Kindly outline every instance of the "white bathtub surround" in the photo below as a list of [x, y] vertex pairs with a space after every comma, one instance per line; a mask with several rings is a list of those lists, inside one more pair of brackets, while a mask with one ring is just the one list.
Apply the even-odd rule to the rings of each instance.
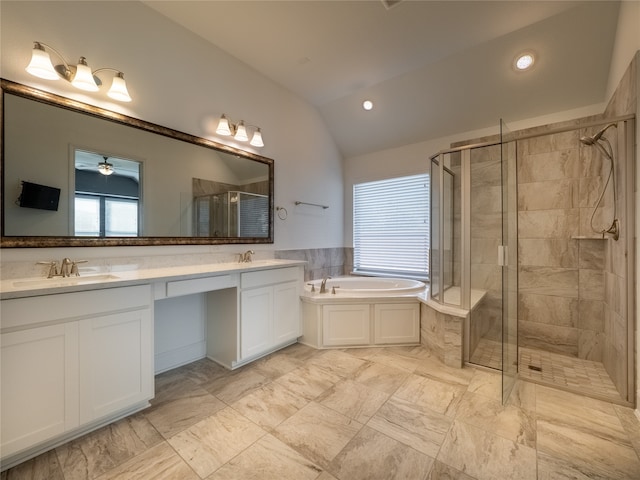
[[[349, 277], [340, 277], [327, 279], [325, 286], [327, 292], [338, 297], [349, 296], [387, 296], [410, 295], [423, 293], [426, 287], [425, 283], [415, 280], [395, 278], [365, 277], [354, 276]], [[322, 280], [315, 280], [307, 283], [305, 287], [305, 291], [311, 293], [312, 288], [318, 293], [321, 286]]]
[[327, 280], [325, 293], [320, 293], [320, 281], [308, 282], [314, 285], [315, 292], [311, 292], [311, 285], [306, 285], [302, 297], [303, 335], [299, 342], [318, 348], [332, 348], [349, 346], [358, 347], [392, 345], [416, 345], [420, 343], [420, 300], [425, 298], [426, 285], [417, 281], [388, 278], [352, 277], [341, 277]]

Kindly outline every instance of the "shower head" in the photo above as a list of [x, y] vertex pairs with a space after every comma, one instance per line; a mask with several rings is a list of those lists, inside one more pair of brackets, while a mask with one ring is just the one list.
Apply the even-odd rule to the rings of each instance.
[[607, 125], [595, 134], [591, 136], [587, 137], [587, 136], [580, 137], [580, 140], [583, 144], [588, 145], [593, 145], [601, 138], [605, 131], [611, 127], [616, 127], [617, 129], [617, 125], [616, 123], [612, 123]]

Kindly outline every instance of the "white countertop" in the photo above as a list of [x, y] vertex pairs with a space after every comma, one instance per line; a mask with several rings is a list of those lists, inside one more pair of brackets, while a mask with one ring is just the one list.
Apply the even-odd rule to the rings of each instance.
[[183, 280], [211, 276], [293, 266], [304, 265], [306, 261], [278, 259], [269, 259], [242, 263], [233, 262], [179, 266], [144, 269], [124, 270], [120, 271], [116, 269], [104, 272], [97, 272], [69, 278], [56, 277], [48, 279], [44, 277], [34, 278], [19, 278], [7, 279], [0, 281], [0, 300], [9, 299], [110, 288], [152, 283], [159, 281], [166, 281]]

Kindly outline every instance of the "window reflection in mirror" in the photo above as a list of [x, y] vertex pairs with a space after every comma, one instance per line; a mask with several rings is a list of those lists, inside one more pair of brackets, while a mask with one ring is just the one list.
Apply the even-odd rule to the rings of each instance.
[[74, 219], [74, 232], [75, 236], [94, 237], [136, 237], [142, 235], [140, 218], [141, 206], [141, 164], [137, 161], [114, 157], [99, 153], [76, 149], [74, 157], [75, 172]]

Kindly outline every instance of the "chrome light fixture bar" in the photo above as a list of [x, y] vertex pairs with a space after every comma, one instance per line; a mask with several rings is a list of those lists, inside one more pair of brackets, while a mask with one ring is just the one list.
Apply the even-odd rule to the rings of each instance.
[[[103, 82], [100, 79], [96, 74], [104, 71], [111, 71], [116, 72], [113, 78], [111, 86], [107, 94], [112, 99], [124, 102], [130, 102], [131, 98], [128, 93], [123, 73], [117, 69], [111, 68], [102, 68], [92, 71], [88, 65], [85, 57], [80, 57], [77, 65], [70, 65], [58, 51], [52, 47], [44, 43], [36, 41], [33, 48], [31, 61], [25, 70], [36, 77], [48, 80], [55, 80], [62, 78], [68, 81], [75, 87], [82, 90], [93, 92], [98, 91]], [[62, 63], [54, 67], [47, 49], [53, 52], [61, 59]]]
[[232, 123], [224, 113], [220, 118], [216, 132], [217, 134], [225, 136], [233, 136], [235, 140], [241, 141], [245, 142], [249, 140], [247, 128], [251, 128], [255, 129], [249, 143], [253, 146], [258, 147], [263, 147], [264, 145], [261, 133], [261, 129], [259, 127], [252, 125], [245, 125], [245, 121], [241, 120], [237, 123]]

